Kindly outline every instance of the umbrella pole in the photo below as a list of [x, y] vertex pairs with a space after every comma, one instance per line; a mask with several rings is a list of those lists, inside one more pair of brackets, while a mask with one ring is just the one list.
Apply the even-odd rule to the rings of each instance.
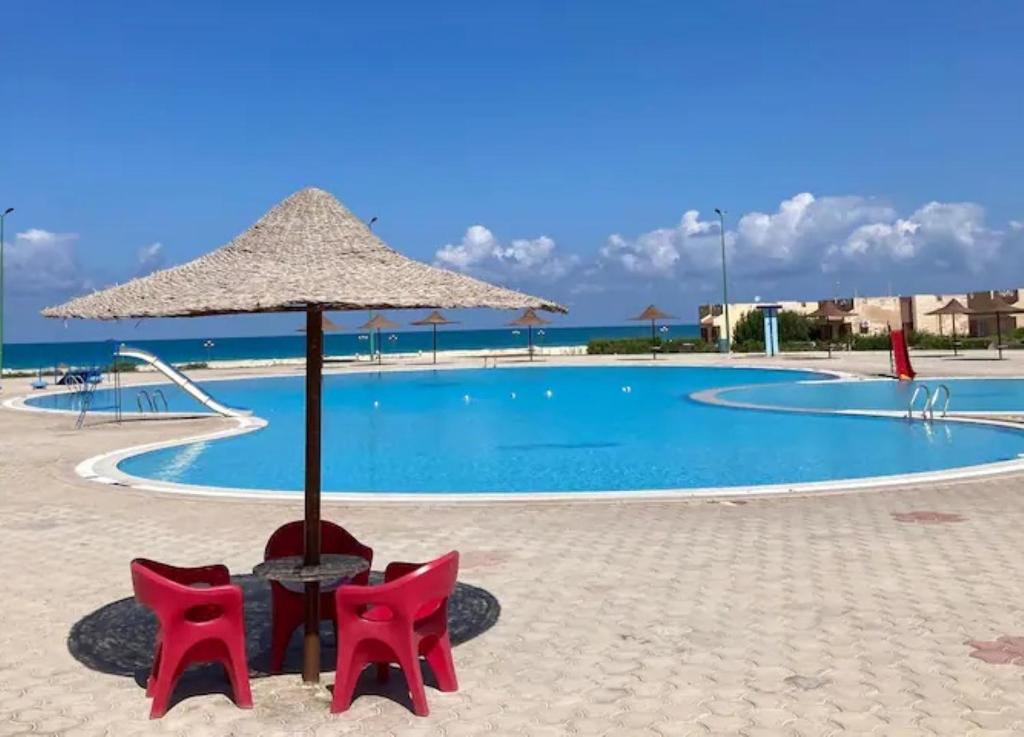
[[[306, 349], [306, 420], [304, 518], [304, 565], [319, 565], [321, 544], [320, 525], [321, 463], [321, 431], [323, 340], [322, 312], [320, 308], [309, 308], [307, 312]], [[304, 600], [303, 681], [307, 683], [318, 683], [320, 671], [320, 639], [319, 635], [320, 613], [320, 586], [317, 581], [304, 584]]]
[[1001, 361], [1003, 357], [1002, 341], [1001, 330], [1001, 323], [1000, 314], [996, 312], [995, 319], [996, 317], [997, 337], [997, 343], [998, 357]]
[[534, 359], [533, 352], [532, 329], [532, 324], [528, 328], [528, 346], [529, 360], [532, 362]]
[[656, 360], [657, 354], [655, 348], [656, 333], [655, 322], [653, 318], [651, 321], [651, 340], [652, 360]]
[[378, 365], [382, 365], [382, 349], [383, 345], [381, 339], [381, 331], [378, 327], [376, 331], [377, 343], [377, 347]]
[[433, 363], [436, 364], [437, 360], [437, 325], [433, 323]]
[[956, 316], [955, 314], [951, 316], [952, 322], [952, 344], [954, 356], [958, 356], [957, 348], [956, 321]]

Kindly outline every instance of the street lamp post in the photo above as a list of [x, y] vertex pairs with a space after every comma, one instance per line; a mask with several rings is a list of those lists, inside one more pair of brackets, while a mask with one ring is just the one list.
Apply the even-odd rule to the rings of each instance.
[[[371, 329], [369, 332], [369, 343], [371, 360], [374, 353], [375, 343], [374, 338], [374, 334]], [[367, 222], [368, 228], [372, 233], [373, 225], [379, 220], [378, 216], [374, 216]], [[371, 321], [375, 315], [371, 309], [368, 313], [368, 317]]]
[[4, 364], [3, 363], [3, 349], [4, 299], [5, 298], [4, 285], [4, 223], [6, 216], [13, 212], [14, 208], [8, 206], [0, 215], [0, 382], [2, 382]]
[[723, 304], [725, 324], [725, 334], [724, 338], [720, 339], [720, 349], [722, 352], [729, 353], [731, 349], [731, 331], [729, 315], [729, 311], [726, 250], [724, 217], [725, 211], [715, 207], [715, 213], [719, 216], [720, 222], [721, 251], [722, 259]]

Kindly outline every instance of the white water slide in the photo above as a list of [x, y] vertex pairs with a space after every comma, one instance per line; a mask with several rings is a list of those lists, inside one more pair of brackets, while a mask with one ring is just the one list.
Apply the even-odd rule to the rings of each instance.
[[243, 417], [251, 415], [250, 410], [235, 409], [222, 404], [216, 400], [185, 375], [153, 354], [141, 349], [123, 345], [119, 347], [116, 355], [120, 357], [131, 358], [147, 363], [164, 375], [183, 390], [213, 412], [229, 417]]

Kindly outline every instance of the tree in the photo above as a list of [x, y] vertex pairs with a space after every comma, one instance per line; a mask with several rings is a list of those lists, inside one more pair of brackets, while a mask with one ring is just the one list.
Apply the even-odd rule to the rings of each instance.
[[[781, 310], [778, 315], [779, 342], [805, 342], [810, 340], [813, 325], [811, 320], [805, 316], [790, 310]], [[763, 316], [760, 310], [755, 309], [743, 315], [736, 324], [733, 335], [734, 342], [738, 344], [750, 342], [764, 342], [764, 323]]]

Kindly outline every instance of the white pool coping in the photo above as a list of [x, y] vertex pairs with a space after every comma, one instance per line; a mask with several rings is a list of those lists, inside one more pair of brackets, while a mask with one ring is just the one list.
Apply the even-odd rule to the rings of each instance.
[[[576, 491], [493, 492], [433, 492], [323, 491], [321, 497], [326, 502], [365, 503], [426, 503], [614, 501], [673, 500], [830, 493], [975, 479], [1024, 471], [1023, 454], [1016, 459], [923, 472], [809, 482], [715, 487]], [[208, 486], [167, 482], [131, 475], [117, 467], [128, 458], [157, 450], [223, 439], [259, 430], [269, 423], [257, 416], [230, 419], [234, 426], [207, 433], [132, 446], [99, 454], [83, 460], [75, 468], [76, 475], [95, 483], [153, 493], [213, 498], [255, 500], [294, 500], [302, 495], [302, 490], [272, 490]], [[744, 387], [733, 386], [699, 391], [689, 396], [695, 401], [752, 410], [880, 417], [891, 420], [905, 417], [905, 412], [862, 410], [824, 410], [734, 403], [718, 398], [716, 394]], [[865, 377], [845, 372], [799, 367], [778, 367], [729, 366], [713, 368], [793, 371], [830, 375], [836, 378], [805, 380], [799, 383], [846, 381], [892, 381], [883, 377]], [[936, 418], [931, 422], [979, 424], [1024, 432], [1019, 424], [975, 416], [997, 414], [987, 412]], [[12, 397], [2, 404], [6, 407], [17, 410], [77, 415], [74, 411], [38, 407], [28, 404], [26, 400], [62, 391], [58, 390]], [[220, 417], [209, 413], [171, 413], [143, 414], [125, 413], [138, 419]], [[212, 381], [281, 379], [281, 374], [264, 376], [249, 375], [218, 377]], [[481, 370], [474, 367], [426, 367], [403, 367], [401, 371], [459, 370]], [[690, 368], [671, 365], [649, 365], [636, 368]], [[158, 381], [132, 384], [131, 388], [167, 383]], [[501, 367], [509, 369], [530, 368], [526, 365]], [[1002, 414], [1024, 414], [1023, 410]], [[1011, 380], [1019, 377], [998, 377]]]

